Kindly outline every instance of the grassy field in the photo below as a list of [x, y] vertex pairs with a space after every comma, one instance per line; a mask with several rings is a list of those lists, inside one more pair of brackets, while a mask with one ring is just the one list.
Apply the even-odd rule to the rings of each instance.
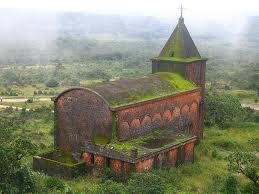
[[[37, 97], [45, 97], [54, 96], [54, 95], [59, 93], [65, 89], [65, 87], [61, 87], [51, 88], [46, 87], [44, 84], [39, 84], [35, 85], [28, 85], [24, 86], [18, 85], [20, 86], [14, 85], [13, 85], [9, 88], [10, 87], [5, 87], [0, 85], [0, 93], [2, 97], [6, 99], [19, 98], [28, 98], [36, 96]], [[17, 94], [15, 95], [8, 95], [4, 94], [7, 92], [12, 92]], [[38, 92], [40, 91], [43, 93], [35, 95], [34, 92]]]
[[[239, 98], [239, 99], [241, 103], [250, 104], [259, 104], [258, 95], [257, 97], [256, 91], [252, 90], [224, 90], [223, 92], [228, 95], [234, 96]], [[256, 100], [257, 98], [257, 102]]]
[[16, 107], [29, 109], [33, 109], [38, 108], [44, 106], [52, 106], [53, 104], [53, 102], [49, 100], [50, 101], [37, 101], [37, 100], [31, 103], [25, 102], [4, 102], [0, 103], [0, 105], [2, 105]]

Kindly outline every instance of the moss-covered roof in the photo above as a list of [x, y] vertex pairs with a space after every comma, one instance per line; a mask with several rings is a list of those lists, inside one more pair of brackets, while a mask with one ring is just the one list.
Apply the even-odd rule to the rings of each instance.
[[197, 58], [185, 58], [169, 57], [154, 57], [156, 58], [152, 58], [152, 60], [165, 61], [170, 61], [184, 63], [188, 63], [197, 61], [201, 61], [208, 60], [208, 59], [203, 57]]
[[179, 62], [183, 61], [190, 62], [194, 60], [201, 59], [201, 57], [189, 33], [184, 23], [184, 19], [181, 17], [175, 29], [170, 37], [159, 55], [158, 59], [161, 58], [170, 58], [171, 61], [179, 61]]
[[185, 91], [191, 90], [196, 88], [195, 84], [187, 80], [180, 75], [176, 73], [164, 72], [160, 72], [148, 75], [143, 77], [130, 79], [122, 79], [115, 81], [100, 83], [89, 87], [94, 90], [104, 97], [109, 103], [113, 108], [135, 103], [143, 101], [157, 98], [174, 94]]

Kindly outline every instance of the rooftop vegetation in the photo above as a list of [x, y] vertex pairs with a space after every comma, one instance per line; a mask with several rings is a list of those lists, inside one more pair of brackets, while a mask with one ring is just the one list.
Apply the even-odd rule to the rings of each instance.
[[[158, 150], [162, 148], [163, 147], [171, 145], [175, 145], [188, 139], [191, 137], [185, 134], [185, 133], [173, 131], [174, 130], [167, 130], [157, 129], [145, 135], [141, 136], [140, 136], [131, 140], [123, 141], [111, 141], [108, 145], [107, 143], [106, 147], [111, 148], [118, 151], [123, 151], [124, 154], [129, 154], [129, 151], [133, 149], [138, 149], [138, 154], [143, 154]], [[99, 144], [102, 145], [104, 144]]]
[[185, 63], [197, 61], [207, 60], [207, 58], [203, 58], [197, 57], [188, 58], [172, 57], [155, 57], [157, 58], [153, 58], [153, 60], [160, 60], [165, 61], [180, 62]]
[[187, 80], [183, 77], [177, 73], [163, 72], [158, 72], [160, 73], [150, 74], [144, 77], [132, 79], [124, 80], [120, 80], [99, 84], [91, 87], [102, 95], [109, 103], [113, 108], [136, 103], [148, 100], [150, 100], [179, 93], [185, 91], [191, 90], [196, 88], [195, 84]]

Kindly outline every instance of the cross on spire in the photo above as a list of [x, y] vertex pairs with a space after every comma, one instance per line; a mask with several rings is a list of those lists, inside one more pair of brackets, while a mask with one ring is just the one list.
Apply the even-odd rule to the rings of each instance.
[[187, 9], [182, 7], [184, 6], [181, 4], [181, 8], [177, 8], [181, 10], [181, 15], [179, 19], [179, 23], [183, 24], [184, 22], [183, 13], [183, 9]]
[[181, 2], [181, 8], [177, 8], [181, 10], [181, 18], [183, 18], [183, 10], [187, 8], [184, 8]]

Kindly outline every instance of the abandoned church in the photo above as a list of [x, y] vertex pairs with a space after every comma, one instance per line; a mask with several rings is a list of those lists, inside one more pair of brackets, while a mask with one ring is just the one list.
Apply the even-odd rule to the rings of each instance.
[[203, 136], [204, 95], [206, 59], [201, 57], [184, 23], [184, 18], [181, 16], [175, 29], [158, 56], [152, 59], [152, 73], [143, 77], [105, 82], [92, 85], [87, 88], [73, 88], [66, 90], [54, 98], [55, 126], [54, 140], [55, 150], [41, 155], [33, 157], [33, 168], [51, 174], [57, 174], [67, 177], [73, 177], [76, 169], [88, 171], [95, 170], [101, 171], [108, 167], [113, 172], [119, 174], [126, 174], [133, 171], [138, 172], [146, 171], [152, 168], [160, 168], [180, 165], [186, 162], [194, 162], [194, 147]]

